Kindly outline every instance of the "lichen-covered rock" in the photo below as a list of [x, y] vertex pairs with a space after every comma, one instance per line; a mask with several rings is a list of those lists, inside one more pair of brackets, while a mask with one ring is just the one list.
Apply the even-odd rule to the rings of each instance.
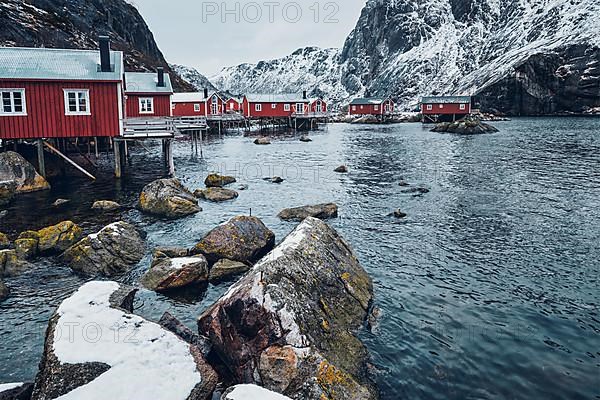
[[187, 189], [182, 184], [178, 179], [160, 179], [149, 184], [144, 188], [140, 195], [138, 204], [140, 209], [144, 212], [155, 215], [171, 218], [179, 218], [191, 215], [202, 211], [195, 196]]
[[309, 217], [310, 217], [326, 220], [324, 219], [338, 218], [338, 206], [333, 203], [326, 203], [328, 204], [310, 205], [295, 208], [283, 209], [278, 215], [279, 218], [286, 221], [295, 221], [299, 222]]
[[274, 247], [275, 240], [275, 236], [273, 232], [267, 228], [261, 220], [255, 217], [245, 216], [238, 216], [219, 226], [209, 232], [192, 250], [192, 254], [203, 254], [211, 264], [223, 259], [227, 259], [242, 262], [252, 263], [258, 260], [267, 253]]
[[222, 188], [216, 188], [212, 187], [204, 190], [198, 190], [194, 192], [195, 196], [201, 199], [213, 202], [223, 202], [227, 201], [232, 200], [238, 197], [239, 195], [236, 191]]
[[20, 383], [0, 384], [0, 400], [30, 400], [33, 388], [33, 383], [24, 383], [22, 382]]
[[82, 238], [83, 234], [82, 230], [78, 225], [71, 221], [64, 221], [58, 224], [37, 231], [38, 237], [38, 249], [41, 254], [56, 253], [63, 252]]
[[292, 400], [288, 397], [266, 389], [256, 385], [248, 384], [243, 384], [228, 388], [222, 396], [220, 400]]
[[30, 260], [36, 257], [39, 253], [38, 247], [39, 239], [34, 239], [26, 238], [24, 239], [19, 239], [15, 240], [14, 244], [16, 253], [18, 258], [24, 260]]
[[4, 284], [2, 280], [0, 280], [0, 301], [2, 301], [6, 299], [10, 294], [10, 289]]
[[9, 204], [14, 197], [16, 190], [16, 183], [13, 181], [2, 181], [0, 184], [0, 207]]
[[91, 208], [92, 210], [101, 211], [113, 211], [117, 210], [121, 208], [120, 204], [116, 202], [107, 200], [100, 200], [94, 202]]
[[190, 257], [175, 258], [163, 257], [159, 253], [159, 257], [154, 259], [151, 267], [142, 278], [141, 282], [148, 289], [160, 292], [177, 289], [206, 282], [208, 281], [208, 264], [206, 258], [201, 255]]
[[234, 183], [237, 181], [235, 177], [231, 176], [227, 176], [216, 174], [209, 174], [205, 180], [205, 186], [209, 188], [220, 188], [227, 185]]
[[18, 257], [17, 251], [13, 249], [14, 250], [0, 250], [0, 277], [12, 277], [17, 276], [31, 268], [32, 266], [31, 264]]
[[271, 143], [270, 138], [266, 137], [258, 137], [254, 142], [254, 144], [259, 145], [270, 145]]
[[214, 282], [229, 278], [246, 272], [251, 268], [242, 262], [234, 261], [226, 259], [222, 259], [215, 263], [210, 270], [209, 279], [212, 282]]
[[62, 399], [71, 400], [100, 398], [118, 400], [144, 399], [163, 400], [207, 400], [214, 389], [214, 378], [203, 375], [203, 371], [210, 369], [197, 348], [159, 325], [131, 313], [135, 289], [126, 287], [114, 282], [89, 282], [62, 303], [50, 320], [46, 335], [43, 356], [33, 391], [32, 400]]
[[24, 193], [50, 189], [50, 185], [48, 183], [42, 176], [38, 174], [33, 165], [18, 153], [11, 151], [0, 153], [0, 182], [8, 181], [16, 183], [15, 189], [16, 193]]
[[137, 263], [143, 258], [145, 251], [144, 241], [135, 227], [125, 222], [121, 221], [106, 226], [96, 234], [89, 235], [68, 249], [62, 254], [61, 259], [75, 271], [91, 275], [101, 274], [109, 277], [126, 271]]
[[155, 259], [167, 257], [172, 258], [178, 258], [185, 257], [189, 256], [189, 249], [185, 248], [177, 247], [156, 247], [153, 252], [153, 258]]
[[10, 240], [7, 235], [1, 232], [0, 233], [0, 250], [3, 250], [9, 248], [11, 243]]
[[461, 121], [453, 122], [446, 122], [437, 124], [430, 132], [451, 133], [469, 135], [476, 134], [491, 133], [498, 132], [498, 129], [493, 126], [476, 119], [467, 118]]
[[294, 399], [313, 400], [366, 400], [378, 398], [377, 390], [367, 376], [367, 352], [365, 347], [353, 333], [366, 319], [373, 295], [373, 284], [349, 246], [336, 231], [318, 219], [307, 218], [284, 241], [262, 260], [198, 319], [199, 332], [211, 340], [214, 351], [229, 368], [233, 375], [234, 383], [255, 383]]

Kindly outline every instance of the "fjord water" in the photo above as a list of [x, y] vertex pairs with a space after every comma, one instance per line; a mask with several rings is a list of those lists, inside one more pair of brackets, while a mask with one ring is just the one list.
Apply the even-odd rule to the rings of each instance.
[[[213, 138], [204, 144], [204, 160], [192, 156], [189, 142], [180, 139], [175, 146], [176, 173], [189, 188], [200, 188], [208, 170], [233, 174], [248, 187], [237, 200], [224, 204], [202, 203], [203, 213], [177, 221], [166, 221], [144, 216], [133, 208], [117, 214], [96, 215], [88, 210], [95, 199], [113, 199], [132, 206], [142, 186], [162, 174], [158, 147], [134, 150], [128, 177], [117, 183], [107, 175], [94, 184], [84, 180], [53, 182], [53, 192], [22, 196], [0, 223], [0, 231], [17, 232], [71, 219], [90, 232], [121, 217], [145, 230], [150, 248], [160, 245], [192, 246], [209, 229], [233, 216], [251, 212], [262, 219], [282, 240], [295, 226], [275, 218], [281, 208], [332, 201], [340, 205], [340, 218], [330, 222], [348, 241], [375, 282], [376, 305], [383, 312], [373, 328], [359, 333], [372, 354], [373, 372], [385, 399], [600, 399], [600, 119], [552, 118], [546, 119], [520, 119], [495, 124], [501, 133], [468, 137], [430, 133], [419, 124], [384, 126], [333, 125], [312, 135], [313, 143], [300, 143], [297, 137], [280, 138], [270, 146], [256, 146], [239, 134]], [[56, 305], [85, 281], [52, 259], [40, 260], [31, 272], [7, 281], [14, 295], [0, 305], [0, 382], [32, 380], [37, 370], [47, 322]], [[167, 309], [193, 328], [196, 317], [229, 288], [230, 282], [171, 298], [141, 290], [135, 312], [155, 320]], [[136, 268], [118, 280], [136, 285], [150, 261], [150, 254]], [[416, 197], [397, 184], [402, 180], [431, 191]], [[72, 200], [68, 207], [56, 210], [49, 207], [58, 196]], [[269, 176], [281, 176], [287, 180], [279, 186], [261, 180]], [[399, 207], [409, 215], [400, 221], [387, 215]], [[350, 168], [346, 176], [331, 171], [343, 163]]]

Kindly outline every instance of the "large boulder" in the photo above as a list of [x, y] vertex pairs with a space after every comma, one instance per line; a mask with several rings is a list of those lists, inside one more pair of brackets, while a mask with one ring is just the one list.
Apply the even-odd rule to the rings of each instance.
[[13, 250], [0, 250], [0, 278], [5, 277], [12, 277], [17, 276], [22, 273], [26, 271], [32, 267], [32, 265], [19, 257], [19, 255], [16, 250], [12, 249]]
[[8, 181], [16, 183], [15, 189], [16, 193], [24, 193], [50, 189], [50, 186], [46, 180], [42, 176], [38, 174], [33, 165], [18, 153], [11, 151], [0, 153], [0, 182]]
[[209, 232], [192, 250], [192, 254], [203, 254], [211, 264], [223, 259], [228, 259], [234, 261], [253, 263], [258, 260], [267, 253], [274, 247], [275, 240], [275, 236], [273, 232], [267, 228], [261, 220], [255, 217], [247, 216], [238, 216], [219, 226]]
[[161, 179], [146, 185], [140, 195], [138, 204], [140, 209], [144, 212], [155, 215], [171, 218], [180, 218], [203, 211], [198, 205], [198, 201], [194, 195], [187, 189], [182, 184], [178, 179]]
[[16, 183], [13, 181], [2, 181], [0, 184], [0, 207], [6, 205], [11, 202], [16, 192]]
[[18, 383], [0, 384], [0, 400], [30, 400], [33, 388], [33, 383], [22, 383]]
[[161, 253], [158, 253], [152, 264], [151, 268], [146, 272], [141, 281], [144, 286], [149, 289], [160, 292], [176, 289], [207, 282], [209, 273], [207, 259], [201, 255], [190, 257], [170, 258]]
[[77, 225], [71, 221], [65, 221], [56, 225], [45, 228], [38, 231], [38, 249], [41, 254], [62, 252], [80, 240], [83, 235], [82, 229]]
[[6, 299], [10, 294], [10, 289], [6, 286], [2, 280], [0, 280], [0, 301], [2, 301]]
[[238, 197], [239, 195], [236, 191], [228, 189], [211, 187], [204, 190], [198, 190], [194, 192], [195, 196], [201, 199], [213, 202], [223, 202], [227, 201], [232, 200]]
[[62, 254], [61, 259], [75, 271], [92, 275], [101, 274], [109, 277], [126, 271], [131, 267], [135, 265], [143, 258], [145, 251], [145, 245], [144, 241], [135, 227], [125, 222], [121, 221], [106, 226], [96, 234], [89, 235], [68, 249]]
[[324, 219], [338, 218], [338, 206], [334, 203], [326, 203], [328, 204], [310, 205], [295, 208], [283, 209], [278, 215], [279, 218], [286, 221], [294, 221], [299, 222], [309, 217], [310, 217], [326, 220]]
[[367, 376], [367, 349], [352, 332], [361, 327], [367, 316], [373, 297], [372, 281], [360, 264], [352, 250], [336, 231], [318, 219], [307, 218], [284, 241], [262, 260], [198, 319], [199, 333], [211, 339], [214, 351], [231, 371], [234, 383], [253, 383], [295, 399], [316, 400], [369, 400], [378, 398], [377, 390]]
[[467, 135], [490, 133], [498, 132], [498, 129], [493, 126], [483, 122], [481, 120], [474, 118], [466, 118], [462, 120], [454, 122], [446, 122], [437, 124], [430, 132], [451, 133]]
[[235, 177], [231, 176], [227, 176], [216, 174], [209, 174], [205, 180], [205, 186], [209, 188], [213, 187], [214, 188], [220, 188], [227, 185], [234, 183], [237, 181]]
[[222, 396], [220, 400], [291, 400], [290, 398], [280, 394], [252, 384], [242, 384], [244, 385], [239, 385], [228, 388]]
[[187, 343], [175, 334], [155, 323], [151, 322], [132, 313], [135, 289], [122, 286], [114, 282], [89, 282], [62, 303], [50, 320], [46, 335], [43, 355], [33, 392], [32, 400], [60, 399], [104, 399], [121, 400], [142, 399], [165, 400], [207, 400], [214, 389], [214, 379], [205, 379], [202, 371], [210, 370], [197, 347]]

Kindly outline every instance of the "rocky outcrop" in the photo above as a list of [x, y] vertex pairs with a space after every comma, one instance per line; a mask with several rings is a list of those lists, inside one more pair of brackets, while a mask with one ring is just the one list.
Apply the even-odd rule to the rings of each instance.
[[35, 382], [32, 400], [54, 399], [61, 396], [72, 399], [111, 398], [130, 399], [183, 400], [208, 400], [214, 388], [214, 378], [204, 375], [204, 371], [211, 370], [204, 360], [197, 346], [190, 345], [175, 334], [155, 323], [151, 322], [132, 313], [135, 289], [126, 287], [114, 282], [89, 282], [62, 303], [49, 322], [40, 369]]
[[235, 199], [240, 196], [236, 191], [217, 187], [210, 187], [207, 189], [194, 191], [194, 195], [198, 198], [212, 202], [223, 202]]
[[321, 219], [329, 219], [338, 217], [338, 208], [336, 204], [332, 203], [326, 203], [328, 204], [310, 205], [295, 208], [283, 209], [278, 215], [279, 218], [286, 221], [295, 221], [299, 222], [309, 217]]
[[266, 137], [260, 137], [256, 139], [255, 138], [254, 144], [259, 145], [270, 145], [271, 143], [271, 142], [270, 138]]
[[13, 181], [2, 181], [0, 184], [0, 207], [8, 205], [13, 199], [16, 192], [16, 183]]
[[239, 385], [228, 388], [222, 396], [220, 400], [291, 400], [289, 397], [276, 393], [255, 385], [245, 384], [247, 385]]
[[15, 193], [24, 193], [50, 189], [50, 185], [42, 176], [38, 174], [33, 165], [18, 153], [11, 151], [0, 153], [0, 182], [15, 182]]
[[16, 250], [10, 250], [0, 250], [0, 278], [5, 277], [12, 277], [17, 276], [26, 271], [32, 267], [32, 265], [20, 257]]
[[31, 398], [33, 387], [33, 383], [14, 383], [12, 384], [0, 384], [0, 400], [30, 400]]
[[[4, 283], [0, 278], [0, 301], [2, 301], [6, 299], [10, 294], [10, 290]], [[1, 396], [0, 398], [1, 400]]]
[[275, 236], [273, 232], [267, 228], [261, 220], [255, 217], [245, 216], [238, 216], [219, 226], [209, 232], [191, 251], [195, 254], [203, 254], [211, 264], [223, 259], [227, 259], [240, 262], [248, 263], [252, 263], [258, 260], [267, 253], [274, 247], [275, 240]]
[[191, 215], [203, 211], [198, 205], [198, 201], [194, 195], [182, 185], [178, 179], [160, 179], [149, 184], [144, 188], [140, 195], [138, 205], [141, 210], [149, 214], [175, 219]]
[[198, 319], [199, 333], [208, 337], [213, 344], [213, 350], [230, 369], [234, 382], [255, 384], [296, 399], [366, 400], [378, 398], [376, 390], [367, 377], [367, 352], [364, 346], [352, 332], [360, 327], [367, 316], [373, 295], [372, 283], [349, 246], [333, 229], [318, 219], [308, 218], [276, 248], [262, 260]]
[[9, 248], [11, 243], [10, 240], [7, 235], [1, 232], [0, 233], [0, 250], [3, 250]]
[[135, 265], [143, 258], [145, 251], [144, 241], [135, 227], [125, 222], [121, 221], [106, 226], [96, 234], [89, 235], [65, 251], [61, 257], [62, 261], [69, 265], [74, 271], [90, 275], [100, 274], [108, 277], [125, 272], [130, 268]]
[[55, 253], [62, 252], [80, 240], [83, 234], [82, 230], [78, 225], [71, 221], [65, 221], [56, 225], [45, 228], [38, 231], [38, 251], [42, 254]]
[[493, 126], [475, 119], [465, 119], [460, 121], [454, 122], [445, 122], [437, 124], [430, 132], [449, 133], [468, 135], [490, 133], [498, 132], [498, 129]]
[[247, 272], [250, 268], [249, 266], [241, 262], [223, 259], [215, 263], [210, 270], [209, 279], [212, 282], [217, 282]]
[[227, 176], [216, 174], [209, 174], [205, 180], [205, 186], [209, 188], [222, 188], [222, 187], [236, 182], [236, 178], [231, 176]]
[[141, 283], [148, 289], [160, 292], [168, 291], [207, 282], [209, 273], [207, 260], [204, 256], [198, 255], [191, 257], [170, 258], [163, 253], [156, 254], [151, 267], [142, 278]]
[[113, 211], [117, 210], [121, 208], [121, 206], [119, 203], [112, 201], [104, 200], [100, 200], [94, 202], [91, 208], [92, 210], [101, 211]]

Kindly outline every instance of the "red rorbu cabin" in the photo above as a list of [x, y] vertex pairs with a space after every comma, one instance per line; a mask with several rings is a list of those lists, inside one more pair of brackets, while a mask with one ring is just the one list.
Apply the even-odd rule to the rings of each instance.
[[126, 118], [141, 118], [168, 117], [172, 116], [172, 110], [171, 97], [173, 94], [173, 90], [169, 75], [165, 73], [163, 68], [159, 67], [156, 73], [149, 73], [129, 72], [125, 73], [125, 78]]
[[349, 115], [375, 115], [373, 116], [382, 115], [389, 115], [393, 113], [395, 104], [390, 98], [374, 98], [371, 97], [367, 98], [359, 98], [355, 99], [350, 103], [349, 108]]
[[318, 99], [312, 99], [310, 105], [310, 112], [316, 114], [320, 114], [327, 113], [328, 111], [328, 106], [326, 102], [321, 98], [316, 98]]
[[278, 95], [268, 94], [249, 94], [244, 97], [242, 105], [244, 116], [248, 118], [286, 118], [298, 115], [303, 115], [309, 112], [310, 101], [304, 91], [304, 95], [292, 94], [282, 94]]
[[242, 107], [243, 99], [236, 97], [231, 97], [226, 100], [226, 112], [229, 113], [241, 113], [242, 111]]
[[462, 118], [471, 113], [472, 107], [472, 98], [469, 96], [436, 96], [434, 97], [424, 97], [421, 102], [421, 110], [423, 117], [423, 122], [436, 122], [444, 120], [450, 120], [454, 121]]
[[28, 48], [0, 48], [0, 139], [30, 139], [84, 137], [115, 137], [122, 134], [122, 93], [123, 57], [122, 52], [110, 51], [109, 38], [100, 38], [100, 51]]
[[195, 93], [175, 93], [172, 98], [173, 106], [173, 116], [178, 117], [203, 117], [207, 116], [206, 100], [208, 96], [208, 92], [202, 93]]

